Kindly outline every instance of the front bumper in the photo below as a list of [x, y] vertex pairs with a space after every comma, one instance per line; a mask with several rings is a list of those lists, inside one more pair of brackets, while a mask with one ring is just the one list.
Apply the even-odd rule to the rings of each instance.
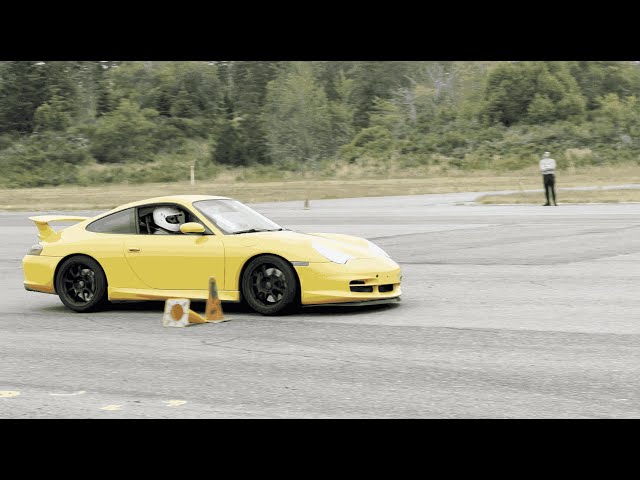
[[[386, 257], [349, 260], [346, 264], [326, 263], [311, 263], [307, 266], [295, 266], [301, 285], [301, 305], [343, 304], [354, 302], [365, 302], [394, 299], [401, 296], [401, 269], [394, 261]], [[372, 291], [353, 291], [365, 288]], [[356, 285], [351, 284], [358, 281]]]
[[27, 255], [23, 258], [22, 263], [24, 278], [24, 288], [29, 291], [34, 291], [44, 293], [55, 294], [54, 279], [54, 273], [61, 257], [40, 256], [32, 255]]

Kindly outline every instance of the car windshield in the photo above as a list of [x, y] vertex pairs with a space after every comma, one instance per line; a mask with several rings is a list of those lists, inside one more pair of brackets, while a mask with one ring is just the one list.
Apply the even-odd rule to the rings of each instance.
[[235, 200], [227, 199], [219, 199], [215, 200], [206, 200], [194, 202], [193, 206], [219, 228], [224, 234], [233, 234], [284, 230], [284, 228], [247, 206]]

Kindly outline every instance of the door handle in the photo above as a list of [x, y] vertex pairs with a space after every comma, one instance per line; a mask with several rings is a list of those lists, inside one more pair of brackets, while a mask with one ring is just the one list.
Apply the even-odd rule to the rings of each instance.
[[131, 252], [140, 252], [140, 249], [138, 248], [128, 248], [128, 251]]

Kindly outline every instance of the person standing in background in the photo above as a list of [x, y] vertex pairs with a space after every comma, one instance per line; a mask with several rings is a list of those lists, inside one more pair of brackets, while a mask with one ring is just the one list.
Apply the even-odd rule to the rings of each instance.
[[550, 152], [544, 152], [543, 158], [539, 161], [540, 170], [543, 176], [543, 180], [546, 198], [546, 203], [542, 206], [550, 206], [550, 192], [552, 193], [553, 205], [557, 206], [555, 190], [555, 173], [556, 163], [554, 159], [550, 157]]

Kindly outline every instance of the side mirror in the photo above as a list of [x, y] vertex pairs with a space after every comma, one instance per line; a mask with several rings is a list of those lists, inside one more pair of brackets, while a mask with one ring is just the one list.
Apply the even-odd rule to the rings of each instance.
[[183, 234], [198, 233], [203, 233], [205, 232], [205, 228], [202, 224], [195, 222], [187, 222], [189, 223], [185, 223], [180, 226], [180, 230]]

